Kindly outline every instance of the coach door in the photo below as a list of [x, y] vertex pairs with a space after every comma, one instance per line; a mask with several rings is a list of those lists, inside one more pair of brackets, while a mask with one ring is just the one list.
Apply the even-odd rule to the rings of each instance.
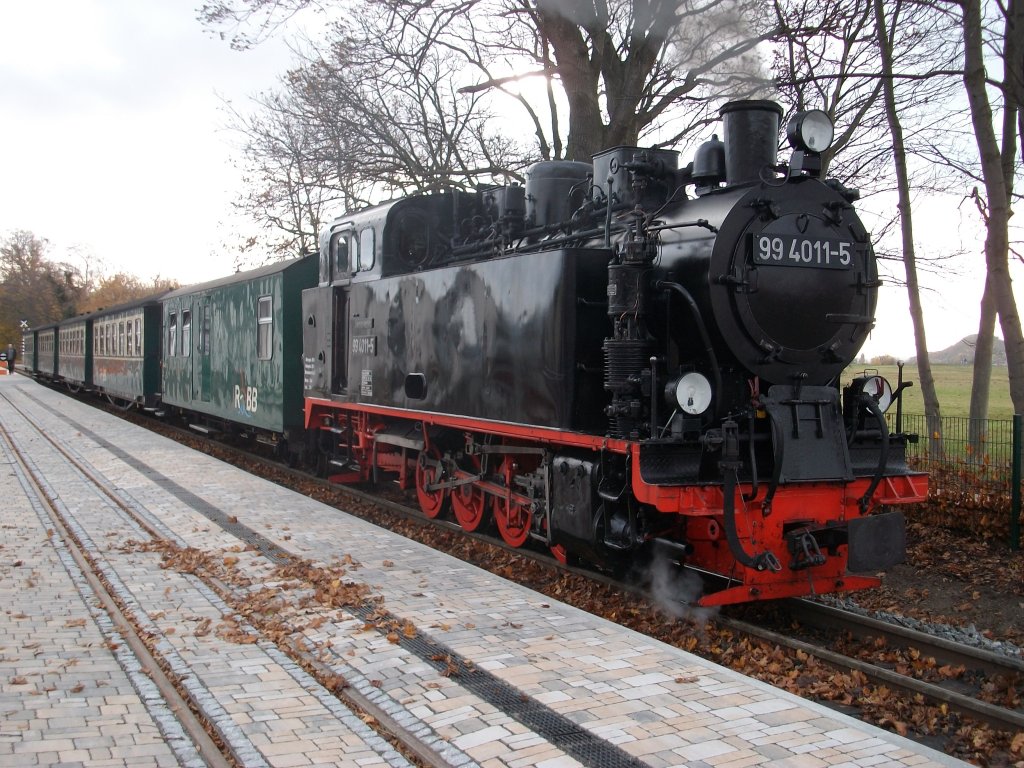
[[332, 232], [329, 247], [331, 267], [332, 294], [331, 361], [331, 393], [343, 394], [347, 391], [348, 375], [349, 338], [348, 327], [348, 298], [350, 279], [358, 255], [358, 244], [352, 224], [348, 222], [336, 226]]
[[196, 302], [194, 308], [197, 314], [198, 329], [198, 342], [196, 346], [197, 360], [194, 366], [196, 391], [197, 399], [203, 402], [209, 402], [211, 398], [212, 378], [211, 369], [212, 308], [207, 297], [199, 297]]
[[333, 288], [333, 313], [334, 323], [333, 332], [332, 379], [331, 392], [342, 394], [346, 392], [347, 386], [348, 353], [347, 310], [348, 286]]

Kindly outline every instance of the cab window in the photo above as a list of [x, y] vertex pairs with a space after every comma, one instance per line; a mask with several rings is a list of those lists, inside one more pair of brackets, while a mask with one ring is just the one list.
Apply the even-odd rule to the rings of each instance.
[[359, 244], [358, 271], [367, 271], [373, 268], [375, 261], [375, 233], [373, 227], [368, 227], [360, 231], [359, 236]]
[[325, 248], [321, 247], [320, 251], [319, 266], [319, 285], [328, 285], [331, 281], [331, 259], [332, 257], [330, 245]]
[[350, 269], [349, 262], [349, 235], [346, 231], [339, 233], [335, 233], [331, 238], [331, 256], [333, 268], [333, 278], [337, 279], [347, 275]]

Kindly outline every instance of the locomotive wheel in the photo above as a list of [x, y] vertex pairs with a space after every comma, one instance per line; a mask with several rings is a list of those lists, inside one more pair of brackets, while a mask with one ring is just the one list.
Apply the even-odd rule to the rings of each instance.
[[431, 448], [420, 453], [417, 459], [415, 477], [417, 495], [421, 510], [425, 516], [432, 519], [438, 517], [444, 509], [448, 496], [446, 489], [428, 490], [427, 486], [440, 480], [443, 473], [440, 452], [435, 448]]
[[[451, 495], [453, 511], [456, 518], [463, 529], [468, 532], [476, 531], [485, 522], [487, 510], [486, 495], [483, 490], [472, 484], [467, 484], [455, 487]], [[471, 456], [469, 471], [476, 475], [479, 471], [481, 461], [475, 456]]]
[[[500, 496], [494, 498], [492, 508], [496, 524], [500, 534], [505, 542], [510, 546], [518, 548], [526, 542], [529, 536], [532, 515], [528, 507]], [[514, 461], [510, 456], [502, 463], [501, 474], [505, 479], [505, 487], [512, 488], [513, 467]]]
[[509, 504], [504, 498], [496, 498], [493, 503], [493, 511], [496, 524], [503, 539], [508, 545], [517, 548], [522, 546], [528, 539], [531, 520], [531, 513], [525, 506], [513, 502]]

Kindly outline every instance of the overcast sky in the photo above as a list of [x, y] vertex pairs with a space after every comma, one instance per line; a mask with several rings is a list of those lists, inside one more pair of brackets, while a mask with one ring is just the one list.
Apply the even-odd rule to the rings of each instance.
[[[245, 111], [247, 97], [272, 87], [290, 63], [287, 48], [280, 40], [264, 43], [253, 51], [237, 52], [204, 30], [195, 17], [199, 0], [0, 0], [0, 237], [22, 228], [50, 241], [52, 257], [83, 265], [86, 256], [108, 274], [122, 270], [148, 280], [159, 275], [186, 284], [231, 274], [238, 254], [226, 246], [235, 243], [240, 224], [230, 209], [242, 186], [233, 162], [236, 138], [227, 130], [223, 99], [229, 99]], [[955, 243], [978, 254], [923, 280], [935, 290], [925, 294], [930, 349], [938, 350], [977, 330], [977, 307], [983, 279], [981, 244], [964, 224], [971, 217], [953, 201], [919, 219], [917, 233], [929, 251]], [[882, 289], [877, 327], [865, 350], [868, 355], [888, 353], [909, 358], [914, 348], [904, 289], [890, 283]], [[1020, 267], [1015, 267], [1018, 302], [1022, 296]]]
[[49, 240], [56, 258], [85, 253], [102, 262], [106, 272], [127, 271], [146, 279], [159, 275], [188, 283], [231, 273], [235, 256], [222, 246], [231, 240], [231, 207], [241, 184], [231, 161], [237, 139], [225, 127], [224, 98], [243, 105], [247, 96], [272, 86], [289, 61], [285, 46], [271, 43], [249, 52], [232, 51], [226, 43], [208, 34], [196, 20], [196, 0], [0, 0], [0, 234], [23, 228]]

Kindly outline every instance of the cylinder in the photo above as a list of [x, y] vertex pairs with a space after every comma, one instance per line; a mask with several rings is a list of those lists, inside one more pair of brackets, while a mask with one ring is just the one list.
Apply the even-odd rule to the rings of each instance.
[[641, 268], [633, 265], [609, 265], [608, 305], [608, 314], [613, 319], [625, 313], [643, 314], [646, 309], [642, 285], [644, 277], [650, 269], [647, 265]]
[[763, 168], [776, 165], [780, 123], [783, 112], [781, 106], [774, 102], [765, 100], [745, 100], [726, 103], [720, 110], [725, 137], [726, 180], [728, 185], [736, 185], [760, 181]]
[[[675, 173], [678, 167], [678, 152], [674, 150], [648, 149], [630, 146], [619, 146], [593, 155], [594, 183], [593, 198], [595, 202], [604, 202], [605, 197], [610, 196], [612, 205], [637, 205], [657, 207], [664, 203], [675, 187]], [[640, 190], [634, 188], [637, 173], [642, 180]]]
[[589, 190], [588, 176], [592, 174], [594, 168], [589, 164], [570, 161], [543, 161], [534, 164], [527, 170], [526, 199], [528, 226], [543, 227], [567, 221], [571, 218], [571, 214], [584, 202]]

